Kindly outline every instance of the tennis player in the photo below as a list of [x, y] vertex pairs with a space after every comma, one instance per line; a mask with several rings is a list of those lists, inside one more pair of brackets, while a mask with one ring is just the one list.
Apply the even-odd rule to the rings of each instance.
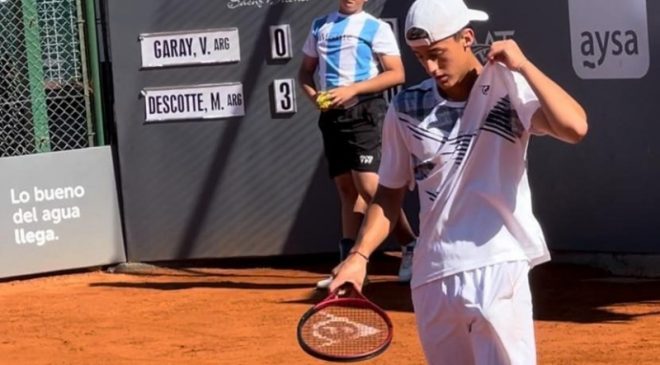
[[[339, 244], [340, 261], [344, 259], [354, 243], [367, 206], [374, 194], [378, 185], [378, 168], [381, 158], [381, 142], [382, 122], [388, 106], [381, 92], [404, 82], [404, 71], [397, 42], [389, 25], [364, 11], [363, 7], [366, 0], [339, 0], [337, 11], [314, 20], [303, 48], [304, 57], [299, 72], [299, 82], [306, 95], [315, 103], [321, 92], [327, 92], [331, 101], [331, 109], [321, 111], [318, 123], [322, 133], [325, 153], [329, 167], [329, 175], [334, 180], [341, 203], [342, 238]], [[406, 282], [410, 281], [413, 250], [416, 238], [404, 214], [400, 214], [393, 234], [402, 247], [402, 259], [399, 271], [399, 281]], [[326, 289], [332, 280], [331, 276], [317, 283], [318, 288]], [[313, 80], [318, 71], [318, 84]]]
[[493, 42], [488, 54], [489, 63], [483, 67], [470, 49], [476, 38], [470, 22], [488, 20], [486, 13], [468, 8], [462, 0], [416, 0], [409, 9], [405, 27], [407, 43], [431, 78], [398, 94], [388, 110], [383, 127], [383, 155], [379, 171], [380, 183], [352, 252], [336, 269], [330, 291], [349, 280], [361, 287], [368, 259], [397, 221], [405, 190], [417, 184], [420, 203], [420, 233], [413, 261], [412, 296], [419, 335], [428, 364], [536, 364], [531, 295], [528, 279], [529, 268], [550, 259], [541, 228], [533, 214], [527, 174], [527, 146], [531, 135], [546, 135], [568, 143], [578, 143], [588, 130], [585, 111], [569, 94], [538, 69], [512, 40]]

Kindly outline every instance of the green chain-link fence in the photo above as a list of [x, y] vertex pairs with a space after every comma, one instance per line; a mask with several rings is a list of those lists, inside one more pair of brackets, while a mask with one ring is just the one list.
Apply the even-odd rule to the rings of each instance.
[[90, 101], [90, 92], [86, 66], [83, 15], [81, 9], [81, 0], [0, 0], [0, 156], [11, 156], [88, 147], [94, 144], [94, 133]]

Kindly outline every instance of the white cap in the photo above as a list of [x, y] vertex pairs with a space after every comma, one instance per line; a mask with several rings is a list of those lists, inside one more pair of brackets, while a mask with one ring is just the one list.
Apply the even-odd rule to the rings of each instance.
[[412, 47], [427, 45], [446, 38], [456, 33], [472, 21], [484, 21], [488, 20], [488, 14], [482, 11], [469, 9], [466, 5], [463, 0], [416, 0], [411, 6], [406, 17], [405, 28], [406, 43]]

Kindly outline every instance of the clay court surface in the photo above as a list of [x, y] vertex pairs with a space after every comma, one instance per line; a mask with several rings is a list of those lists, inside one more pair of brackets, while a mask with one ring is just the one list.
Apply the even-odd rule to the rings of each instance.
[[[323, 296], [311, 288], [330, 268], [330, 257], [314, 257], [305, 258], [203, 262], [185, 266], [171, 264], [129, 273], [108, 273], [102, 269], [0, 282], [0, 365], [183, 364], [321, 364], [298, 349], [294, 330], [299, 317]], [[545, 264], [532, 272], [539, 364], [660, 364], [660, 281], [612, 277], [603, 271], [571, 265]], [[394, 342], [383, 355], [365, 363], [374, 364], [424, 364], [423, 358], [417, 338], [408, 286], [394, 283], [398, 260], [394, 253], [386, 253], [373, 259], [370, 269], [371, 283], [365, 293], [391, 315], [395, 328]]]

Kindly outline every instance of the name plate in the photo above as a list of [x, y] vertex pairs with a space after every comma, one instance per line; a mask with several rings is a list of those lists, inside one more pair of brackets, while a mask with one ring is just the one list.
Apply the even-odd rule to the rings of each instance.
[[147, 68], [202, 64], [228, 63], [240, 61], [240, 49], [238, 29], [233, 28], [207, 30], [141, 34], [139, 38], [141, 47], [142, 67]]
[[145, 100], [146, 122], [154, 122], [197, 119], [216, 119], [245, 116], [243, 91], [242, 82], [235, 83], [228, 83], [199, 85], [165, 88], [149, 88], [142, 91]]

